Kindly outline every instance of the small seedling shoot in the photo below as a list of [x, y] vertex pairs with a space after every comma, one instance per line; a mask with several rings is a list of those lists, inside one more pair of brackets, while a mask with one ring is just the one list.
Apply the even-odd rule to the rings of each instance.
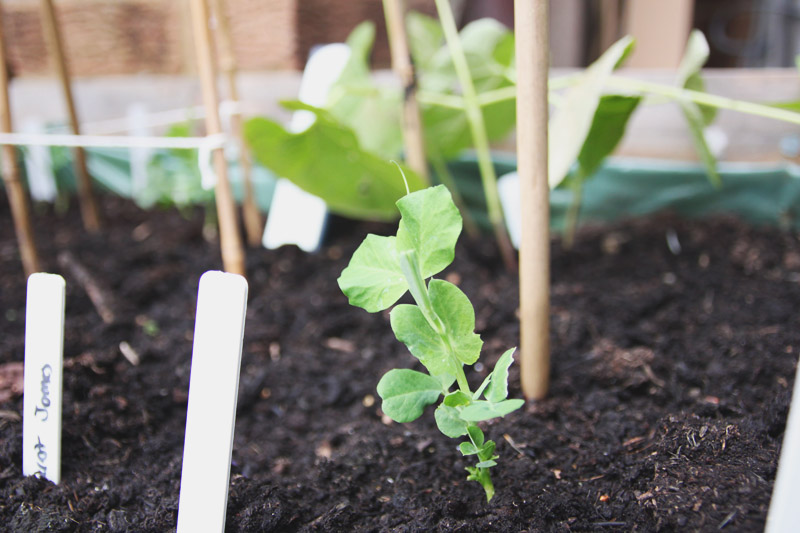
[[454, 261], [456, 242], [462, 230], [462, 219], [447, 188], [440, 185], [408, 194], [396, 202], [401, 218], [396, 236], [368, 235], [356, 251], [337, 282], [351, 304], [373, 313], [392, 307], [408, 290], [417, 304], [397, 304], [390, 313], [390, 322], [395, 335], [424, 366], [428, 373], [410, 369], [392, 369], [381, 378], [377, 387], [384, 413], [398, 423], [410, 422], [420, 417], [427, 406], [435, 404], [443, 397], [434, 414], [439, 431], [452, 438], [467, 437], [458, 447], [463, 455], [475, 457], [476, 465], [468, 467], [468, 480], [477, 481], [483, 486], [488, 501], [495, 495], [489, 469], [496, 465], [495, 442], [486, 439], [477, 423], [509, 414], [522, 406], [524, 400], [508, 398], [508, 370], [513, 360], [514, 348], [508, 350], [498, 360], [493, 370], [474, 392], [470, 387], [463, 367], [478, 362], [483, 342], [475, 331], [475, 312], [467, 296], [455, 285], [447, 281], [433, 278]]

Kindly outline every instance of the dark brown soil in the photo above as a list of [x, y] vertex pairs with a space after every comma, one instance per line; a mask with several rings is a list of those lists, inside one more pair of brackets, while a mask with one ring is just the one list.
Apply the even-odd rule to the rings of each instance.
[[[464, 462], [453, 442], [437, 432], [431, 412], [411, 425], [384, 423], [375, 395], [377, 379], [393, 366], [413, 366], [414, 360], [393, 337], [385, 314], [372, 315], [349, 306], [334, 281], [367, 231], [390, 232], [393, 228], [334, 220], [327, 245], [315, 256], [289, 248], [248, 252], [250, 292], [228, 510], [228, 531], [757, 531], [764, 527], [800, 344], [800, 242], [797, 234], [745, 226], [733, 220], [685, 221], [667, 215], [582, 233], [573, 251], [552, 245], [552, 395], [484, 428], [497, 442], [501, 460], [494, 472], [497, 495], [488, 505], [479, 485], [465, 480]], [[120, 200], [105, 199], [108, 225], [100, 237], [83, 234], [75, 209], [62, 217], [46, 211], [35, 214], [38, 242], [47, 270], [59, 272], [57, 253], [68, 250], [113, 294], [117, 322], [105, 326], [83, 289], [67, 274], [67, 299], [63, 482], [58, 486], [21, 475], [21, 396], [0, 404], [0, 529], [7, 531], [169, 531], [175, 528], [197, 284], [203, 271], [220, 267], [217, 245], [203, 238], [201, 212], [184, 218], [175, 211], [143, 212]], [[516, 277], [505, 273], [491, 246], [462, 240], [446, 277], [460, 285], [475, 305], [487, 366], [518, 341]], [[25, 287], [5, 198], [0, 201], [0, 365], [23, 360]], [[134, 367], [119, 352], [124, 340], [140, 354], [142, 363]], [[672, 254], [664, 236], [674, 230], [682, 250]], [[520, 397], [517, 369], [512, 370], [512, 397]], [[485, 369], [470, 376], [477, 384]]]

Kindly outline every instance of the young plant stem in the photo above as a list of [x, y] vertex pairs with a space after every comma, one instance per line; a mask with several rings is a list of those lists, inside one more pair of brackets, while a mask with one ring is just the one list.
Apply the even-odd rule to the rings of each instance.
[[[621, 90], [639, 92], [663, 97], [666, 101], [683, 100], [720, 109], [724, 109], [800, 125], [800, 113], [772, 106], [745, 101], [693, 90], [615, 75], [611, 75], [607, 81], [607, 85]], [[427, 91], [417, 94], [421, 103], [455, 109], [465, 109], [464, 99], [455, 95], [447, 95]], [[515, 87], [507, 87], [480, 94], [479, 99], [481, 107], [514, 99], [516, 95]], [[579, 74], [551, 79], [548, 84], [551, 101], [553, 97], [552, 92], [569, 87], [579, 79]]]
[[400, 265], [409, 287], [409, 291], [431, 327], [440, 337], [447, 348], [448, 355], [451, 361], [451, 365], [456, 374], [456, 380], [461, 391], [471, 397], [472, 393], [465, 375], [462, 364], [456, 357], [452, 348], [452, 344], [444, 324], [433, 308], [429, 296], [427, 287], [420, 271], [416, 253], [410, 249], [399, 254]]
[[[493, 498], [495, 491], [489, 468], [477, 466], [466, 469], [471, 473], [471, 478], [481, 484], [485, 491], [488, 502]], [[471, 422], [468, 425], [468, 430], [467, 435], [475, 448], [480, 450], [481, 446], [473, 438], [469, 428], [478, 428], [477, 424]], [[488, 457], [479, 452], [478, 455], [478, 463], [492, 459], [491, 454]]]
[[435, 2], [447, 44], [463, 94], [465, 112], [477, 155], [487, 207], [488, 216], [493, 228], [502, 257], [507, 270], [515, 271], [517, 266], [514, 251], [504, 225], [504, 220], [497, 187], [497, 178], [491, 158], [489, 143], [480, 103], [471, 76], [468, 63], [461, 43], [449, 0], [436, 0]]
[[608, 78], [607, 86], [623, 90], [641, 92], [663, 96], [675, 100], [687, 100], [702, 105], [734, 111], [795, 124], [800, 124], [800, 113], [766, 105], [744, 101], [683, 88], [613, 75]]

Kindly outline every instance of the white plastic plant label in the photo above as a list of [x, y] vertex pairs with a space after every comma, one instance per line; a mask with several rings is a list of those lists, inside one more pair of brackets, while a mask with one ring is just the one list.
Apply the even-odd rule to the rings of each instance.
[[[153, 150], [149, 148], [130, 148], [131, 193], [134, 198], [139, 198], [142, 193], [147, 189], [149, 180], [149, 173], [148, 168], [152, 156]], [[127, 112], [127, 120], [131, 135], [139, 137], [149, 137], [152, 133], [147, 123], [147, 116], [148, 112], [146, 104], [138, 102], [129, 106]]]
[[510, 172], [498, 178], [498, 192], [503, 210], [506, 223], [506, 227], [513, 246], [517, 249], [519, 249], [521, 237], [521, 224], [520, 183], [517, 172]]
[[239, 275], [210, 270], [200, 278], [193, 346], [180, 492], [177, 532], [183, 533], [224, 531], [238, 389], [248, 287], [245, 279]]
[[766, 533], [791, 533], [797, 531], [800, 524], [800, 507], [798, 497], [800, 493], [800, 364], [798, 364], [790, 409], [788, 416], [778, 468], [767, 519], [766, 528]]
[[24, 370], [23, 426], [23, 475], [38, 475], [59, 484], [61, 474], [61, 448], [64, 322], [65, 296], [65, 281], [61, 276], [53, 274], [35, 273], [28, 278], [27, 289]]
[[270, 207], [269, 216], [262, 239], [262, 244], [269, 249], [275, 249], [287, 244], [294, 244], [306, 252], [313, 252], [318, 249], [322, 240], [327, 216], [327, 208], [325, 202], [320, 198], [301, 189], [288, 180], [282, 178], [277, 180], [273, 195], [273, 201]]
[[[327, 207], [321, 199], [304, 191], [285, 179], [279, 179], [275, 188], [263, 237], [262, 244], [269, 249], [274, 249], [286, 244], [294, 244], [307, 252], [313, 252], [319, 248], [324, 232], [327, 215]], [[346, 44], [336, 43], [320, 47], [313, 52], [305, 68], [298, 96], [299, 100], [307, 104], [319, 107], [325, 107], [331, 87], [341, 75], [351, 55], [351, 50]], [[299, 133], [309, 128], [317, 118], [311, 111], [303, 110], [294, 112], [288, 128], [291, 132]], [[328, 179], [321, 175], [319, 179]]]
[[[57, 196], [57, 189], [49, 146], [43, 146], [31, 145], [26, 148], [24, 162], [31, 196], [35, 201], [54, 202]], [[22, 132], [38, 135], [47, 134], [43, 121], [35, 119], [27, 119], [22, 126]]]

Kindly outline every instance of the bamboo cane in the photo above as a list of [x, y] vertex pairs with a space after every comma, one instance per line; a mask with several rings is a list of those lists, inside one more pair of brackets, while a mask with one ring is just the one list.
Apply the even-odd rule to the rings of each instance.
[[[255, 247], [261, 244], [263, 229], [263, 220], [256, 202], [251, 173], [252, 168], [246, 144], [244, 140], [242, 116], [237, 110], [231, 116], [231, 130], [235, 137], [239, 146], [239, 161], [243, 182], [243, 196], [242, 207], [244, 224], [249, 245]], [[239, 97], [237, 83], [237, 67], [234, 53], [229, 21], [225, 8], [225, 0], [213, 0], [212, 7], [217, 23], [216, 30], [220, 69], [224, 77], [227, 88], [228, 99], [235, 104], [239, 102]]]
[[383, 5], [390, 47], [392, 66], [402, 83], [404, 99], [403, 104], [403, 135], [406, 160], [410, 168], [416, 172], [427, 181], [429, 180], [419, 105], [416, 97], [417, 83], [415, 71], [411, 58], [405, 24], [405, 0], [383, 0]]
[[[2, 145], [2, 170], [3, 180], [10, 205], [23, 268], [27, 276], [39, 271], [39, 262], [34, 240], [27, 198], [20, 179], [20, 170], [17, 162], [15, 148], [10, 145]], [[1, 63], [0, 68], [0, 131], [7, 133], [12, 133], [12, 123], [9, 94], [9, 78], [6, 66], [5, 36], [3, 30], [3, 14], [0, 8], [0, 59]]]
[[[222, 130], [218, 107], [219, 99], [216, 83], [216, 66], [214, 60], [209, 23], [209, 9], [206, 0], [191, 0], [190, 7], [199, 77], [201, 82], [205, 113], [207, 135], [221, 134]], [[212, 156], [217, 180], [215, 193], [220, 232], [221, 253], [224, 267], [227, 272], [245, 275], [245, 255], [237, 224], [236, 207], [228, 179], [227, 165], [222, 148], [214, 149]]]
[[549, 295], [550, 271], [549, 225], [548, 146], [547, 132], [548, 112], [547, 93], [549, 48], [548, 23], [548, 0], [515, 0], [515, 22], [517, 73], [517, 155], [521, 202], [520, 287], [521, 373], [522, 391], [527, 398], [538, 399], [545, 397], [548, 391], [550, 359], [549, 334]]
[[[63, 44], [52, 0], [41, 0], [42, 21], [49, 52], [54, 58], [58, 76], [63, 92], [72, 130], [75, 135], [80, 135], [80, 126], [75, 108], [69, 73], [63, 50]], [[80, 146], [73, 149], [76, 179], [81, 212], [84, 228], [91, 233], [99, 231], [100, 227], [100, 219], [99, 212], [86, 162], [85, 152]]]

